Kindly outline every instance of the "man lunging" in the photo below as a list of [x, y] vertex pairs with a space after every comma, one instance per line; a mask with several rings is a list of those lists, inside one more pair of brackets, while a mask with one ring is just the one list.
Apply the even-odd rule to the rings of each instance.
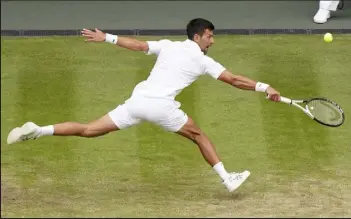
[[90, 42], [107, 42], [131, 50], [144, 52], [150, 55], [153, 54], [157, 56], [156, 62], [147, 79], [136, 85], [130, 97], [124, 102], [97, 120], [84, 124], [76, 122], [67, 122], [45, 126], [39, 126], [32, 122], [27, 122], [21, 127], [16, 127], [9, 133], [7, 141], [10, 144], [44, 136], [66, 136], [97, 137], [136, 125], [143, 121], [148, 121], [160, 126], [168, 131], [176, 133], [189, 139], [198, 145], [200, 152], [207, 163], [218, 173], [227, 189], [231, 192], [240, 186], [250, 174], [249, 170], [239, 173], [228, 173], [220, 159], [213, 144], [206, 135], [187, 114], [180, 109], [180, 103], [175, 101], [175, 97], [185, 88], [192, 84], [198, 77], [207, 74], [216, 79], [240, 89], [261, 92], [265, 92], [271, 101], [279, 101], [281, 94], [267, 84], [254, 81], [243, 76], [235, 75], [211, 58], [206, 55], [209, 48], [214, 42], [213, 32], [215, 28], [211, 22], [204, 19], [198, 18], [190, 21], [186, 28], [188, 39], [181, 41], [172, 41], [165, 39], [157, 41], [142, 41], [130, 38], [104, 33], [98, 29], [94, 31], [83, 29], [81, 34]]

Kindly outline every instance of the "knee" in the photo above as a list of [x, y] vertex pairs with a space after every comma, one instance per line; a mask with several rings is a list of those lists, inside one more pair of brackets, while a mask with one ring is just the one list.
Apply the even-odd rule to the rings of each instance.
[[187, 122], [181, 129], [178, 133], [179, 134], [187, 138], [197, 144], [198, 144], [204, 139], [205, 135], [201, 130], [194, 122], [189, 116], [189, 118]]
[[189, 136], [192, 141], [196, 143], [198, 143], [201, 139], [204, 134], [203, 133], [199, 128], [195, 127], [193, 128], [190, 130], [189, 129], [190, 133], [190, 136]]

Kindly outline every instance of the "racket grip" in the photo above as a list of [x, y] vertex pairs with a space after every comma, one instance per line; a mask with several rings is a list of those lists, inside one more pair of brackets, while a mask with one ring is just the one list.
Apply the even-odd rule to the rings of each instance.
[[280, 98], [280, 102], [286, 103], [287, 104], [291, 104], [292, 102], [292, 100], [288, 98], [281, 96]]

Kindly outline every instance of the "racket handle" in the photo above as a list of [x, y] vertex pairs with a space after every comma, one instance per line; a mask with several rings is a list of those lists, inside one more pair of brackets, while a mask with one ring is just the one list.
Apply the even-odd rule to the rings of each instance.
[[280, 102], [286, 103], [287, 104], [291, 104], [292, 102], [292, 100], [288, 98], [281, 96], [280, 98]]

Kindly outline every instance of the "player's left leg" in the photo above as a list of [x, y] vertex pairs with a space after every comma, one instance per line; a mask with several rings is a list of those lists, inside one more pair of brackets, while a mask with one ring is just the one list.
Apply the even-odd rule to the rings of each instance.
[[249, 176], [250, 172], [246, 170], [242, 172], [237, 173], [237, 172], [228, 173], [225, 169], [223, 164], [220, 159], [215, 149], [214, 145], [207, 136], [195, 123], [189, 116], [187, 121], [176, 133], [189, 139], [195, 143], [199, 148], [202, 155], [207, 162], [217, 173], [223, 181], [223, 183], [230, 192], [232, 192], [238, 188]]
[[223, 181], [223, 183], [230, 192], [234, 191], [236, 189], [249, 177], [250, 173], [249, 171], [244, 171], [240, 173], [233, 172], [229, 173], [225, 170], [224, 166], [219, 157], [217, 153], [214, 145], [207, 136], [195, 123], [192, 118], [188, 117], [184, 112], [176, 107], [177, 106], [171, 107], [171, 104], [168, 108], [169, 110], [167, 115], [156, 123], [162, 127], [167, 130], [178, 134], [185, 137], [193, 142], [198, 146], [201, 153], [206, 162], [216, 171]]

